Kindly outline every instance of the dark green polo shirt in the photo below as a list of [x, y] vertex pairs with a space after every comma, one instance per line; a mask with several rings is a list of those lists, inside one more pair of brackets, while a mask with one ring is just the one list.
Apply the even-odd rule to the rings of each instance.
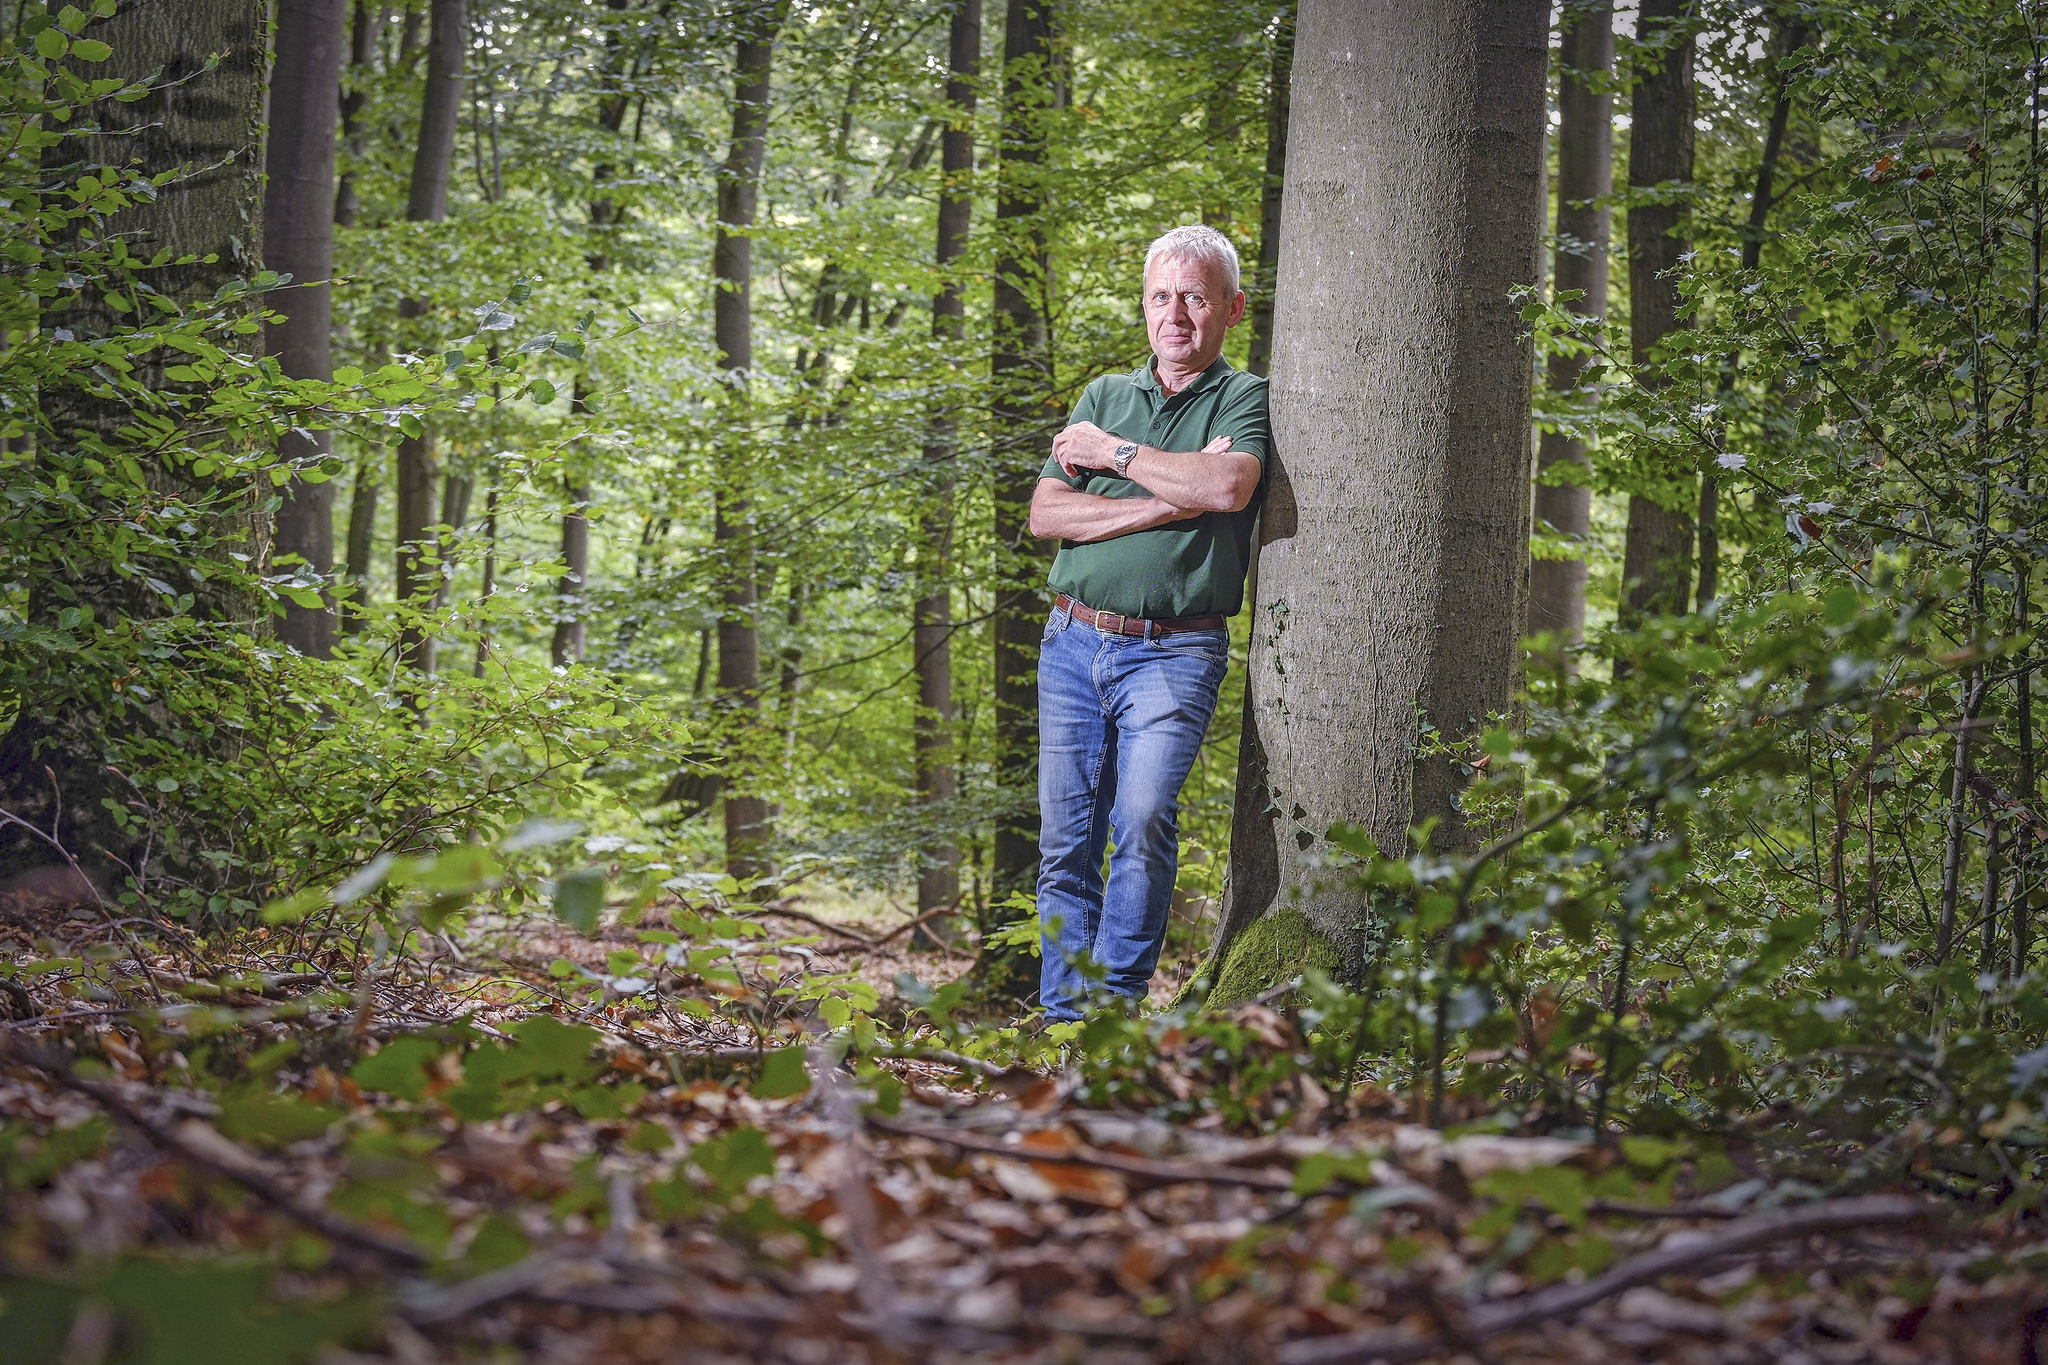
[[[1242, 608], [1253, 524], [1264, 492], [1264, 480], [1249, 506], [1236, 513], [1215, 512], [1091, 544], [1062, 543], [1049, 577], [1050, 586], [1098, 610], [1152, 619], [1235, 614]], [[1271, 445], [1266, 379], [1236, 370], [1221, 357], [1192, 384], [1170, 398], [1160, 390], [1150, 359], [1134, 372], [1101, 376], [1089, 385], [1073, 410], [1069, 423], [1090, 422], [1122, 439], [1169, 452], [1198, 451], [1217, 436], [1230, 435], [1233, 451], [1253, 454], [1264, 465]], [[1116, 498], [1151, 496], [1140, 484], [1089, 468], [1071, 478], [1050, 458], [1041, 474], [1083, 491]]]

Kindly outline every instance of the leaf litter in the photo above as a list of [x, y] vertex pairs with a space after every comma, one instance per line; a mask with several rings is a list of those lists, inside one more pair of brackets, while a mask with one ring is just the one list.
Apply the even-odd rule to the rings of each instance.
[[1966, 1209], [1904, 1188], [1833, 1197], [1724, 1151], [1646, 1136], [1599, 1144], [1575, 1136], [1421, 1127], [1403, 1097], [1367, 1083], [1333, 1094], [1310, 1074], [1302, 1023], [1279, 1001], [1151, 1028], [1014, 1054], [966, 1055], [938, 1028], [965, 988], [890, 983], [934, 958], [794, 917], [678, 914], [584, 938], [532, 919], [472, 920], [464, 941], [420, 935], [411, 953], [296, 960], [290, 934], [240, 939], [206, 957], [112, 951], [89, 930], [55, 945], [10, 926], [8, 1019], [0, 1036], [0, 1359], [100, 1362], [639, 1361], [1333, 1362], [1383, 1360], [1955, 1362], [2033, 1360], [2048, 1252], [2017, 1215]]

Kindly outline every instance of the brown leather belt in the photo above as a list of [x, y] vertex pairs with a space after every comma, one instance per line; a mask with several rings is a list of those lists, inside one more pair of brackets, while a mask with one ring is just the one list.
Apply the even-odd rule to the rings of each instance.
[[1069, 611], [1074, 618], [1103, 632], [1127, 637], [1148, 638], [1186, 632], [1225, 629], [1227, 625], [1225, 617], [1214, 615], [1157, 620], [1127, 617], [1117, 613], [1095, 611], [1063, 593], [1056, 595], [1054, 609]]

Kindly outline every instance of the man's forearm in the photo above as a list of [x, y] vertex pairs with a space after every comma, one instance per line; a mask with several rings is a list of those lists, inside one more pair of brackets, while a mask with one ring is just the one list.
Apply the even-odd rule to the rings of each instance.
[[1086, 543], [1105, 540], [1185, 519], [1192, 514], [1157, 497], [1113, 498], [1079, 491], [1058, 480], [1042, 479], [1035, 492], [1030, 511], [1030, 529], [1034, 536]]
[[1242, 452], [1169, 452], [1143, 445], [1129, 463], [1127, 477], [1169, 504], [1187, 509], [1235, 512], [1249, 504], [1258, 484], [1262, 466], [1256, 456]]

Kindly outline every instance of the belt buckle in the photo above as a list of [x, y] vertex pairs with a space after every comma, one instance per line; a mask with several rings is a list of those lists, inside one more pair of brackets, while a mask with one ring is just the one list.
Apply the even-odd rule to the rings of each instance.
[[[1101, 633], [1111, 633], [1121, 636], [1126, 633], [1123, 628], [1128, 619], [1121, 613], [1097, 612], [1095, 624]], [[1110, 617], [1115, 617], [1116, 624], [1113, 628], [1107, 624]]]

